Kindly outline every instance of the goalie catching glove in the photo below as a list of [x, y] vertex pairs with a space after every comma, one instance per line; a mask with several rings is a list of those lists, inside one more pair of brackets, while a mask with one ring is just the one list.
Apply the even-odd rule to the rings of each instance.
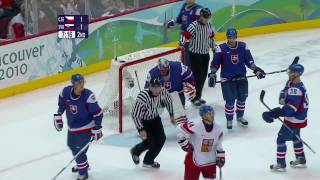
[[191, 84], [187, 82], [188, 83], [183, 83], [183, 90], [189, 100], [193, 100], [194, 99], [196, 95], [196, 91], [195, 87]]

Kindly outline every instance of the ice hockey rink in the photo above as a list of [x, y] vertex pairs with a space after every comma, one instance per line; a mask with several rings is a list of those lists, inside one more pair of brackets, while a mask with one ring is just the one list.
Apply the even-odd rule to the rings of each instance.
[[[276, 161], [276, 139], [281, 123], [277, 120], [272, 124], [268, 124], [263, 121], [261, 115], [266, 109], [259, 101], [260, 90], [266, 90], [265, 102], [272, 107], [277, 107], [278, 94], [283, 87], [287, 79], [287, 73], [270, 75], [260, 81], [253, 77], [249, 81], [249, 97], [247, 101], [245, 117], [249, 120], [249, 128], [241, 128], [234, 121], [234, 129], [230, 132], [225, 130], [224, 103], [221, 93], [220, 85], [213, 89], [205, 87], [203, 96], [207, 103], [213, 106], [216, 112], [216, 123], [224, 128], [225, 137], [223, 145], [226, 152], [226, 163], [222, 170], [224, 180], [320, 180], [320, 120], [320, 95], [319, 91], [320, 85], [320, 29], [307, 30], [279, 33], [250, 37], [243, 39], [248, 45], [251, 50], [257, 65], [261, 67], [267, 72], [283, 69], [287, 68], [295, 56], [300, 56], [300, 63], [305, 66], [305, 73], [302, 78], [307, 90], [310, 102], [310, 107], [308, 115], [308, 126], [302, 130], [302, 138], [319, 154], [313, 154], [304, 146], [308, 167], [304, 169], [293, 169], [287, 166], [287, 172], [281, 173], [271, 173], [268, 166]], [[69, 82], [59, 84], [37, 90], [31, 92], [0, 100], [0, 180], [45, 180], [50, 179], [64, 166], [72, 159], [71, 152], [67, 149], [66, 142], [67, 129], [65, 124], [63, 132], [57, 132], [54, 127], [52, 118], [57, 109], [58, 94]], [[108, 127], [110, 121], [105, 118], [105, 136], [100, 142], [92, 144], [88, 152], [88, 156], [91, 169], [89, 175], [91, 180], [178, 180], [183, 179], [184, 167], [183, 163], [185, 154], [180, 148], [176, 141], [175, 128], [164, 118], [167, 140], [157, 160], [161, 165], [160, 170], [150, 170], [133, 164], [128, 150], [139, 141], [135, 130], [118, 135], [116, 129]], [[86, 77], [86, 87], [99, 94], [104, 84], [105, 78], [105, 72], [101, 72]], [[69, 180], [76, 179], [77, 175], [70, 172], [71, 165], [58, 179], [63, 180]], [[190, 119], [199, 118], [197, 109], [188, 104], [187, 108]], [[287, 163], [294, 158], [292, 143], [287, 143], [288, 147], [287, 156]]]

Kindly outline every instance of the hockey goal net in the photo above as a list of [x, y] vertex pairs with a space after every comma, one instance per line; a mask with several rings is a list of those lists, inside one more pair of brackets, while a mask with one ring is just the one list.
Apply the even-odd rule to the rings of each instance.
[[131, 110], [134, 105], [138, 93], [144, 88], [147, 76], [150, 69], [156, 66], [159, 58], [165, 58], [171, 61], [183, 61], [181, 58], [181, 50], [178, 48], [152, 48], [118, 57], [113, 60], [110, 68], [107, 72], [104, 87], [99, 97], [99, 104], [104, 108], [105, 125], [112, 129], [118, 129], [119, 133], [136, 128], [131, 117]]

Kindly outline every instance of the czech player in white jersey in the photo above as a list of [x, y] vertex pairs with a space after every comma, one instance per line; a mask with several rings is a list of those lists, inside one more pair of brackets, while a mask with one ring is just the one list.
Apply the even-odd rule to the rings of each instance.
[[216, 179], [216, 166], [223, 167], [225, 162], [225, 153], [222, 146], [223, 136], [223, 132], [221, 128], [214, 122], [214, 111], [212, 107], [207, 105], [200, 106], [200, 115], [202, 119], [201, 121], [193, 122], [186, 122], [177, 126], [178, 142], [182, 149], [187, 152], [185, 159], [185, 167], [184, 180], [198, 180], [201, 172], [203, 177], [207, 179]]

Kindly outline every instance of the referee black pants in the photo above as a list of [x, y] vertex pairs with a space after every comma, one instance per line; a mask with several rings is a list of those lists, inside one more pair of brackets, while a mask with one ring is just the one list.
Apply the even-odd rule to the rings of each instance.
[[147, 139], [142, 141], [142, 142], [133, 147], [132, 151], [133, 153], [134, 154], [139, 156], [140, 154], [146, 150], [148, 150], [146, 154], [145, 155], [143, 162], [145, 164], [152, 164], [154, 163], [154, 159], [157, 157], [161, 150], [165, 142], [166, 138], [162, 122], [161, 123], [161, 119], [158, 115], [158, 117], [152, 120], [150, 120], [142, 121], [144, 128], [147, 134]]
[[191, 70], [192, 70], [195, 81], [196, 95], [195, 100], [199, 100], [202, 96], [202, 90], [207, 77], [209, 64], [210, 56], [209, 54], [198, 54], [190, 52], [190, 56]]

